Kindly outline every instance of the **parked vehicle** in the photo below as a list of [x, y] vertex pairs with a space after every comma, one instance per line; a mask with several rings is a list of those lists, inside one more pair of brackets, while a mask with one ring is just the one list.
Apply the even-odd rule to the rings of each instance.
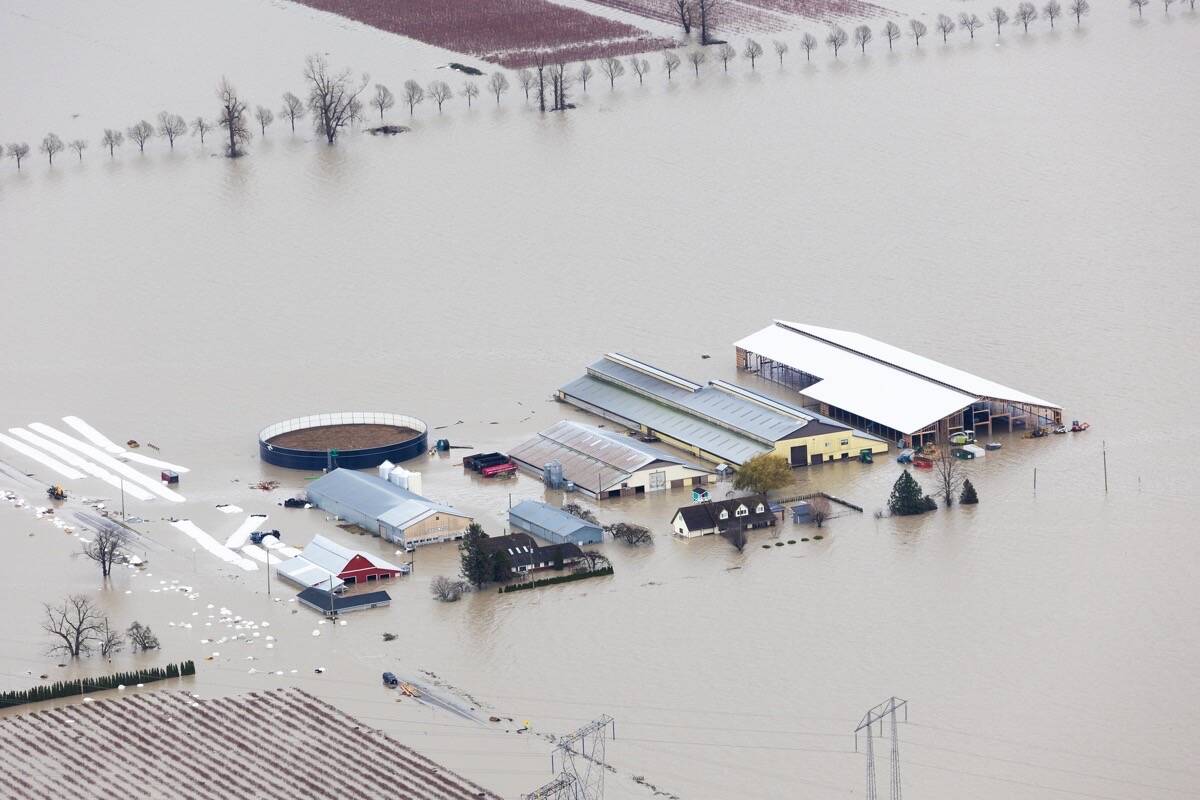
[[1085, 431], [1090, 427], [1090, 423], [1084, 421], [1074, 420], [1072, 421], [1071, 432], [1080, 432]]
[[389, 688], [396, 688], [399, 684], [398, 678], [391, 672], [382, 672], [382, 681], [385, 686]]
[[975, 435], [973, 431], [961, 431], [951, 435], [950, 440], [953, 445], [960, 445], [973, 444], [975, 441]]
[[279, 530], [270, 530], [266, 531], [255, 531], [250, 534], [250, 539], [253, 544], [261, 544], [266, 536], [273, 536], [281, 540], [282, 536]]
[[998, 450], [1002, 448], [1002, 443], [998, 441], [990, 441], [985, 446], [987, 450]]

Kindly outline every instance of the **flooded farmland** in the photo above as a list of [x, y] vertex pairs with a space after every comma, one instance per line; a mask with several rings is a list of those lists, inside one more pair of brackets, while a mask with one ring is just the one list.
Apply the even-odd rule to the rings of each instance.
[[[899, 739], [905, 793], [924, 798], [1175, 798], [1196, 795], [1200, 769], [1183, 733], [1200, 720], [1192, 675], [1200, 650], [1193, 502], [1200, 482], [1200, 430], [1189, 407], [1197, 380], [1196, 339], [1200, 97], [1194, 89], [1200, 19], [1188, 10], [1097, 4], [1083, 26], [932, 42], [804, 59], [795, 44], [784, 66], [707, 63], [699, 80], [688, 73], [590, 86], [567, 115], [538, 115], [521, 97], [393, 115], [414, 130], [394, 139], [351, 133], [332, 148], [277, 124], [234, 163], [197, 144], [75, 156], [0, 170], [0, 430], [79, 415], [115, 441], [154, 442], [158, 457], [190, 468], [176, 488], [186, 501], [126, 499], [148, 567], [117, 570], [106, 588], [73, 535], [1, 501], [6, 614], [0, 668], [5, 689], [107, 670], [96, 655], [68, 668], [46, 655], [40, 605], [79, 590], [96, 596], [116, 623], [149, 623], [162, 639], [162, 656], [117, 656], [113, 669], [195, 658], [194, 690], [206, 697], [281, 685], [302, 688], [507, 798], [550, 780], [549, 740], [605, 713], [616, 719], [606, 797], [730, 798], [861, 797], [865, 765], [851, 734], [865, 710], [894, 694], [911, 703]], [[854, 330], [1049, 398], [1093, 426], [1086, 434], [1019, 440], [966, 467], [982, 502], [909, 519], [875, 519], [899, 470], [890, 456], [797, 471], [795, 492], [829, 491], [866, 508], [831, 519], [818, 542], [806, 526], [755, 534], [741, 555], [720, 538], [672, 539], [668, 519], [689, 497], [678, 491], [599, 504], [601, 521], [634, 520], [654, 528], [652, 547], [604, 543], [614, 576], [513, 594], [475, 593], [452, 605], [430, 599], [429, 580], [458, 571], [453, 544], [419, 549], [413, 574], [388, 587], [393, 604], [325, 625], [283, 585], [214, 558], [163, 518], [186, 517], [221, 541], [256, 512], [295, 546], [319, 532], [397, 562], [409, 559], [384, 543], [340, 531], [319, 511], [279, 507], [313, 476], [261, 464], [255, 434], [276, 419], [357, 408], [417, 416], [454, 444], [503, 451], [561, 418], [596, 422], [550, 397], [604, 351], [627, 352], [696, 380], [737, 378], [732, 343], [776, 317]], [[171, 108], [190, 116], [208, 108], [222, 71], [263, 102], [299, 88], [303, 55], [317, 49], [391, 84], [432, 76], [448, 54], [284, 5], [248, 3], [241, 28], [197, 11], [194, 47], [145, 46], [145, 69], [123, 69], [116, 88], [89, 68], [107, 55], [128, 66], [166, 19], [134, 2], [85, 30], [70, 26], [74, 6], [7, 5], [0, 96], [15, 98], [0, 137], [83, 136]], [[404, 463], [423, 474], [425, 494], [468, 511], [497, 534], [510, 500], [555, 497], [529, 476], [493, 483], [461, 470], [458, 450]], [[16, 451], [0, 447], [0, 486], [40, 506], [53, 473]], [[483, 718], [481, 723], [386, 692], [378, 683], [384, 669], [437, 689]], [[276, 55], [252, 51], [254, 26], [279, 25]], [[119, 505], [114, 488], [86, 478], [75, 492]], [[18, 65], [47, 57], [59, 68], [22, 79]]]

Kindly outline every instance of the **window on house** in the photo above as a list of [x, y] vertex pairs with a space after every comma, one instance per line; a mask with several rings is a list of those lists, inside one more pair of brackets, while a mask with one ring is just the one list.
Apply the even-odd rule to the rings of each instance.
[[750, 512], [746, 506], [741, 505], [735, 510], [735, 515], [738, 517], [748, 516]]
[[760, 503], [757, 507], [756, 509], [756, 513], [763, 513], [765, 509], [764, 510], [764, 505]]
[[726, 510], [722, 510], [719, 515], [719, 518], [723, 520], [728, 519], [728, 511]]
[[849, 439], [841, 439], [840, 441], [840, 445], [843, 446], [848, 446], [849, 444]]

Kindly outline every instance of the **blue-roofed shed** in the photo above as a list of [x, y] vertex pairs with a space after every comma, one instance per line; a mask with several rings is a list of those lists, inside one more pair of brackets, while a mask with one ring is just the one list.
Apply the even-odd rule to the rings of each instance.
[[556, 544], [565, 543], [583, 544], [600, 543], [603, 538], [603, 531], [599, 525], [588, 522], [560, 509], [538, 501], [526, 500], [515, 505], [509, 512], [509, 522], [512, 529], [525, 532], [540, 539]]
[[372, 474], [339, 468], [313, 481], [306, 492], [309, 502], [341, 519], [355, 524], [390, 541], [410, 547], [427, 543], [461, 538], [465, 529], [472, 520], [470, 516], [451, 507], [428, 499]]

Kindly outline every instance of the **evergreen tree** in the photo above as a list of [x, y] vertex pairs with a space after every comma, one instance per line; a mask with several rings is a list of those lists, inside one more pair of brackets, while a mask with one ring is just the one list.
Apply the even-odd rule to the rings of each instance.
[[962, 491], [960, 497], [960, 503], [964, 505], [979, 503], [975, 488], [968, 478], [963, 483]]
[[888, 503], [889, 510], [892, 514], [901, 516], [919, 514], [929, 509], [925, 497], [919, 484], [906, 469], [897, 479], [893, 487]]
[[481, 547], [482, 540], [489, 537], [478, 523], [472, 523], [466, 530], [463, 538], [459, 546], [461, 566], [461, 575], [476, 588], [480, 588], [492, 577], [491, 564], [492, 559], [488, 555]]
[[507, 551], [503, 549], [499, 549], [490, 558], [490, 578], [495, 582], [506, 582], [512, 578], [512, 574], [511, 570], [512, 564], [511, 560]]

